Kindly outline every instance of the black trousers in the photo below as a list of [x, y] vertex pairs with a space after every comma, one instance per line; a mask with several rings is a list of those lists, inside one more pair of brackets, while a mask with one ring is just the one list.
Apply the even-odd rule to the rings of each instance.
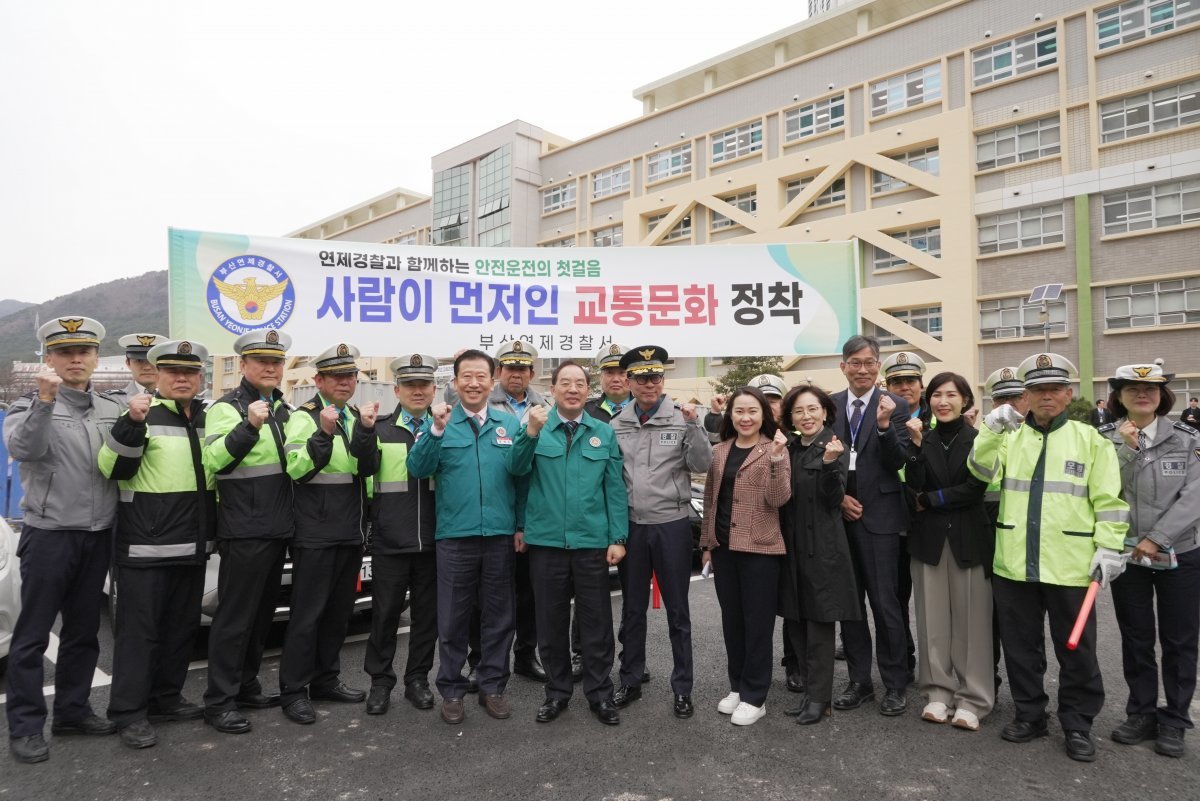
[[[537, 615], [535, 605], [535, 596], [531, 582], [528, 552], [515, 554], [514, 588], [515, 592], [515, 635], [513, 647], [513, 655], [516, 660], [532, 660], [537, 656], [538, 636], [536, 629]], [[470, 621], [470, 636], [467, 663], [474, 668], [480, 662], [480, 611], [476, 606]]]
[[10, 738], [41, 734], [48, 714], [44, 691], [44, 657], [56, 617], [62, 616], [55, 676], [54, 715], [61, 722], [75, 722], [93, 713], [88, 699], [99, 653], [98, 632], [102, 591], [112, 551], [112, 530], [91, 531], [71, 530], [45, 530], [24, 526], [16, 553], [20, 560], [22, 606], [10, 640], [6, 712]]
[[900, 536], [899, 543], [898, 583], [897, 591], [904, 628], [906, 644], [906, 660], [905, 664], [907, 673], [915, 672], [917, 663], [916, 656], [916, 645], [912, 634], [910, 609], [913, 590], [913, 582], [911, 572], [911, 559], [908, 549], [908, 536]]
[[332, 688], [339, 682], [341, 652], [350, 616], [353, 612], [357, 579], [362, 563], [362, 547], [355, 544], [324, 548], [292, 547], [293, 583], [291, 614], [280, 663], [280, 680], [281, 702], [284, 706], [308, 696], [309, 687], [320, 690]]
[[572, 595], [575, 600], [575, 621], [579, 624], [583, 661], [582, 691], [591, 703], [611, 698], [613, 688], [611, 673], [614, 657], [611, 600], [608, 588], [607, 548], [589, 549], [571, 549], [531, 546], [528, 551], [533, 589], [536, 597], [538, 644], [544, 670], [547, 674], [546, 698], [566, 700], [572, 696], [574, 685], [571, 672], [571, 651]]
[[785, 673], [789, 674], [798, 671], [801, 660], [795, 649], [794, 641], [797, 635], [794, 630], [797, 627], [803, 627], [803, 622], [788, 619], [784, 618], [782, 624], [782, 655], [781, 664], [785, 669]]
[[803, 679], [807, 697], [810, 701], [825, 703], [831, 702], [834, 670], [834, 655], [836, 643], [836, 623], [811, 620], [795, 620], [784, 618], [785, 642], [790, 641], [794, 652], [803, 656], [797, 664], [797, 669]]
[[397, 648], [399, 620], [406, 604], [406, 592], [410, 598], [410, 626], [404, 684], [420, 681], [427, 682], [432, 669], [437, 638], [437, 568], [435, 552], [431, 549], [420, 553], [386, 555], [374, 554], [372, 558], [372, 591], [373, 603], [371, 629], [366, 648], [363, 668], [371, 677], [373, 686], [396, 687], [397, 679], [393, 664]]
[[764, 705], [770, 687], [773, 668], [774, 627], [778, 602], [778, 586], [783, 557], [734, 551], [726, 547], [717, 547], [712, 552], [716, 591], [721, 611], [723, 636], [727, 653], [727, 671], [731, 691], [739, 693], [743, 702], [756, 706]]
[[1043, 681], [1046, 668], [1044, 619], [1049, 618], [1050, 635], [1059, 666], [1058, 720], [1064, 730], [1090, 731], [1093, 719], [1103, 707], [1104, 691], [1096, 654], [1096, 617], [1094, 608], [1076, 650], [1068, 650], [1066, 645], [1087, 589], [1034, 582], [1020, 582], [993, 576], [993, 594], [998, 615], [1010, 690], [1016, 709], [1016, 720], [1035, 721], [1044, 718], [1048, 700]]
[[[1193, 728], [1189, 710], [1197, 682], [1197, 649], [1200, 630], [1200, 548], [1178, 555], [1178, 568], [1171, 570], [1158, 570], [1132, 565], [1112, 585], [1115, 611], [1121, 634], [1124, 675], [1129, 691], [1126, 714], [1154, 714], [1159, 686], [1155, 652], [1156, 639], [1162, 651], [1162, 683], [1166, 704], [1157, 710], [1158, 724], [1178, 728]], [[1157, 599], [1157, 637], [1155, 606]]]
[[[871, 533], [859, 521], [846, 523], [851, 553], [860, 592], [869, 600], [875, 628], [875, 654], [882, 683], [889, 689], [904, 689], [907, 684], [907, 671], [905, 622], [907, 607], [901, 607], [899, 584], [900, 535]], [[869, 686], [873, 684], [871, 666], [872, 636], [866, 617], [865, 606], [859, 606], [863, 611], [862, 621], [842, 621], [842, 636], [850, 680]]]
[[480, 659], [477, 665], [477, 677], [481, 692], [487, 694], [503, 694], [510, 674], [509, 654], [514, 637], [514, 549], [512, 536], [475, 536], [440, 539], [436, 543], [437, 577], [437, 624], [439, 644], [439, 666], [436, 682], [439, 693], [445, 698], [463, 698], [469, 684], [461, 672], [467, 657], [471, 614], [475, 608], [479, 607], [481, 624]]
[[218, 604], [209, 635], [208, 683], [204, 703], [208, 711], [216, 713], [235, 709], [237, 696], [261, 693], [262, 687], [258, 677], [262, 657], [280, 593], [281, 577], [288, 541], [284, 539], [239, 539], [220, 539], [216, 548], [221, 560], [218, 571]]
[[666, 611], [674, 665], [671, 677], [672, 693], [690, 696], [693, 683], [693, 661], [688, 597], [693, 545], [690, 522], [686, 518], [661, 524], [637, 524], [630, 521], [626, 555], [627, 569], [627, 584], [623, 598], [621, 643], [623, 647], [620, 674], [621, 684], [632, 687], [640, 685], [646, 662], [647, 610], [649, 604], [651, 574], [656, 574], [662, 600]]
[[117, 567], [118, 597], [112, 685], [107, 717], [122, 728], [147, 717], [147, 713], [176, 706], [182, 701], [182, 689], [186, 680], [191, 653], [199, 623], [205, 570], [203, 564], [178, 566]]

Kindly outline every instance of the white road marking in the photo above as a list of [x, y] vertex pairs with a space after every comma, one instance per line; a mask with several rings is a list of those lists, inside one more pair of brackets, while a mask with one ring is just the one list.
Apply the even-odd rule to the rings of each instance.
[[[57, 664], [60, 641], [57, 635], [51, 632], [44, 657], [53, 664]], [[112, 677], [96, 667], [92, 682], [92, 688], [112, 685]], [[47, 698], [55, 694], [55, 688], [52, 684], [43, 687], [43, 693]], [[4, 704], [6, 700], [6, 694], [0, 693], [0, 704]]]

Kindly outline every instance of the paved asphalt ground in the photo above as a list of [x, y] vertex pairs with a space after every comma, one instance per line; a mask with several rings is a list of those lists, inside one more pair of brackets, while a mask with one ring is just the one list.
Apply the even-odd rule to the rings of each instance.
[[[534, 714], [543, 696], [539, 685], [515, 676], [508, 687], [514, 718], [494, 721], [468, 696], [466, 723], [452, 728], [434, 710], [416, 711], [396, 692], [387, 716], [366, 716], [364, 706], [319, 702], [317, 725], [296, 726], [275, 710], [249, 712], [255, 730], [244, 736], [221, 735], [202, 723], [163, 724], [158, 747], [136, 752], [124, 748], [117, 737], [51, 739], [51, 761], [29, 767], [0, 754], [0, 801], [61, 801], [171, 799], [267, 799], [353, 801], [360, 799], [493, 799], [605, 801], [803, 799], [1131, 799], [1196, 801], [1200, 796], [1200, 735], [1189, 738], [1190, 755], [1177, 761], [1155, 755], [1150, 744], [1130, 747], [1112, 743], [1108, 733], [1123, 720], [1125, 689], [1120, 670], [1119, 638], [1107, 596], [1101, 602], [1101, 659], [1109, 699], [1095, 726], [1100, 759], [1089, 765], [1070, 761], [1063, 752], [1061, 730], [1052, 722], [1052, 736], [1024, 746], [1002, 742], [998, 730], [1012, 717], [1012, 703], [1004, 686], [996, 709], [977, 734], [929, 724], [918, 718], [922, 702], [912, 687], [906, 716], [882, 718], [872, 706], [834, 715], [830, 722], [801, 728], [781, 713], [799, 699], [785, 690], [779, 668], [764, 719], [749, 728], [736, 728], [714, 708], [727, 689], [718, 607], [712, 582], [696, 580], [691, 588], [697, 714], [686, 722], [672, 718], [667, 680], [671, 665], [664, 610], [650, 611], [649, 667], [654, 676], [642, 699], [624, 711], [620, 727], [604, 727], [592, 718], [579, 694], [564, 715], [548, 726], [535, 723]], [[366, 626], [358, 620], [342, 653], [343, 675], [352, 686], [369, 684], [361, 670]], [[105, 629], [93, 705], [102, 715], [107, 703], [112, 644]], [[195, 663], [185, 693], [199, 702], [207, 676], [203, 661]], [[265, 664], [264, 685], [277, 682], [277, 651]], [[835, 690], [845, 681], [845, 664], [838, 662]], [[1053, 704], [1055, 667], [1047, 681]]]

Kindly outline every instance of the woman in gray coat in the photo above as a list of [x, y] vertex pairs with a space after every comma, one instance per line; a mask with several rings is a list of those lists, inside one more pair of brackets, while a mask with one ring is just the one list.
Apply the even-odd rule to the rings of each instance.
[[859, 594], [840, 507], [845, 490], [850, 456], [831, 429], [837, 409], [829, 395], [817, 387], [801, 386], [791, 390], [782, 402], [781, 421], [792, 434], [789, 444], [793, 485], [791, 501], [779, 510], [787, 556], [780, 580], [780, 615], [799, 624], [784, 628], [793, 633], [792, 645], [800, 660], [799, 667], [807, 693], [800, 706], [785, 713], [796, 717], [800, 725], [816, 724], [830, 715], [833, 677], [836, 621], [861, 620]]
[[[1130, 505], [1131, 523], [1125, 544], [1132, 552], [1128, 570], [1112, 584], [1113, 603], [1121, 634], [1124, 675], [1129, 688], [1125, 722], [1111, 733], [1114, 741], [1128, 745], [1155, 738], [1155, 752], [1168, 757], [1184, 756], [1184, 732], [1193, 725], [1188, 711], [1197, 682], [1197, 658], [1200, 624], [1200, 435], [1182, 423], [1173, 423], [1166, 415], [1174, 406], [1174, 396], [1166, 385], [1171, 378], [1158, 363], [1121, 366], [1109, 381], [1112, 392], [1108, 405], [1117, 420], [1098, 429], [1116, 445], [1122, 476], [1122, 497]], [[1157, 708], [1159, 679], [1155, 656], [1156, 638], [1162, 653], [1162, 684], [1166, 704]], [[1157, 601], [1157, 638], [1155, 606]]]

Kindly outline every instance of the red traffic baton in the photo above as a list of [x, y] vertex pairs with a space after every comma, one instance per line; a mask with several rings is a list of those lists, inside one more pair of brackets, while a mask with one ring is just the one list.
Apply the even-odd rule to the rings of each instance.
[[1100, 583], [1094, 579], [1089, 586], [1066, 646], [1068, 650], [1075, 650], [1082, 636], [1083, 631], [1094, 606], [1097, 593], [1100, 588]]
[[657, 580], [656, 573], [652, 572], [652, 605], [653, 609], [659, 609], [661, 606], [661, 594]]

